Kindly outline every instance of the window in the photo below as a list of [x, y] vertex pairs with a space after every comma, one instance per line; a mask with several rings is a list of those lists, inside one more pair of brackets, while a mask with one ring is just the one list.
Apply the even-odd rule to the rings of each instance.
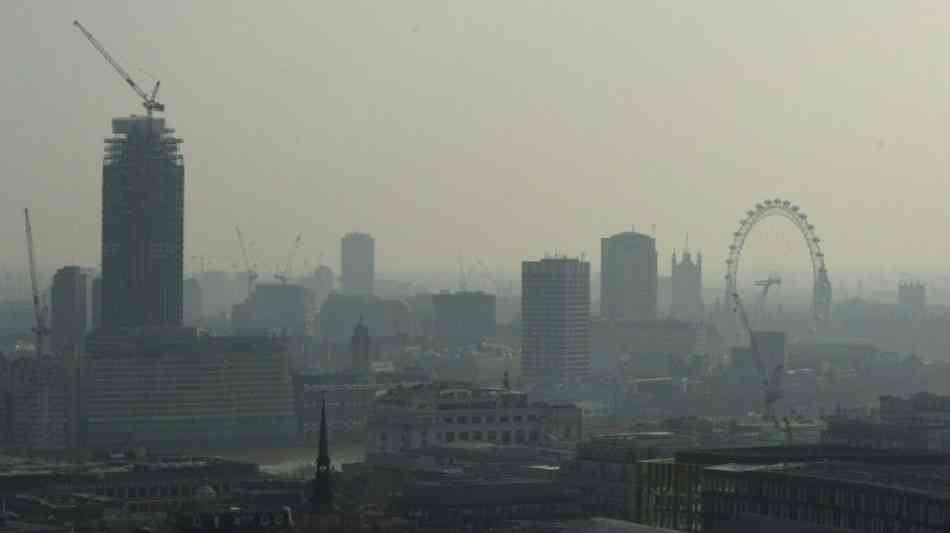
[[525, 431], [520, 429], [515, 431], [515, 441], [518, 443], [524, 443], [525, 441]]
[[503, 431], [502, 432], [502, 442], [506, 444], [511, 442], [511, 431], [507, 430]]
[[468, 421], [466, 416], [461, 416], [457, 417], [458, 424], [466, 424], [467, 422]]
[[473, 416], [471, 422], [474, 424], [478, 424], [482, 423], [482, 417], [478, 416]]
[[497, 432], [495, 431], [488, 431], [486, 435], [486, 440], [491, 441], [496, 441], [497, 439]]
[[446, 432], [445, 434], [446, 438], [446, 442], [453, 442], [455, 439], [455, 433], [453, 432]]
[[483, 435], [481, 431], [476, 431], [472, 432], [472, 440], [475, 441], [482, 441], [482, 439]]
[[533, 414], [531, 414], [527, 416], [527, 420], [530, 422], [534, 422], [537, 421], [537, 416]]
[[500, 418], [500, 423], [508, 423], [509, 421], [509, 417], [506, 415], [502, 415]]
[[447, 424], [452, 424], [454, 421], [452, 417], [445, 417], [443, 421]]
[[495, 423], [496, 419], [495, 415], [490, 415], [486, 416], [486, 423]]
[[531, 430], [529, 434], [529, 442], [538, 442], [539, 437], [539, 433], [538, 430]]
[[467, 432], [460, 432], [458, 436], [459, 436], [459, 440], [466, 441], [470, 440], [469, 439], [469, 433]]
[[523, 417], [521, 415], [517, 415], [513, 417], [513, 421], [517, 423], [519, 423], [523, 421]]

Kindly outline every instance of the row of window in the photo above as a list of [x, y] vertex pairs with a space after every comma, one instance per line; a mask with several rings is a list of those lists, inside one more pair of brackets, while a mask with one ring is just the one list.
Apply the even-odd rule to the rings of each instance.
[[[496, 415], [488, 415], [484, 417], [480, 416], [472, 416], [444, 417], [442, 421], [446, 424], [479, 424], [484, 423], [491, 424], [496, 423]], [[510, 417], [506, 415], [497, 416], [498, 423], [510, 423], [508, 422], [520, 423], [524, 421], [525, 417], [521, 415], [517, 415]], [[538, 419], [537, 415], [531, 414], [526, 416], [527, 422], [536, 422]]]
[[[473, 441], [500, 442], [506, 444], [513, 442], [518, 443], [523, 443], [527, 442], [534, 443], [538, 441], [539, 433], [536, 429], [528, 432], [524, 430], [504, 430], [502, 431], [478, 431], [444, 432], [444, 441], [448, 443], [456, 441]], [[439, 433], [436, 438], [442, 439], [443, 435]]]

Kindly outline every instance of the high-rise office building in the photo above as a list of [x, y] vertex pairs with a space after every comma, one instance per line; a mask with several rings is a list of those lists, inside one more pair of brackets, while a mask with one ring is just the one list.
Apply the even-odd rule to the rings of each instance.
[[102, 326], [102, 280], [101, 276], [98, 276], [93, 279], [91, 286], [91, 304], [90, 308], [91, 314], [91, 329], [94, 331], [99, 330]]
[[704, 315], [704, 305], [702, 295], [702, 254], [697, 254], [695, 261], [688, 250], [682, 253], [678, 262], [675, 252], [672, 257], [672, 266], [671, 286], [672, 292], [670, 312], [673, 318], [693, 321], [702, 319]]
[[184, 204], [184, 165], [179, 149], [180, 140], [174, 136], [174, 130], [166, 127], [164, 118], [134, 116], [113, 119], [112, 124], [113, 136], [107, 140], [103, 167], [102, 208], [102, 326], [108, 329], [142, 326], [179, 326], [182, 322], [183, 244]]
[[591, 371], [590, 269], [590, 263], [575, 259], [557, 257], [522, 262], [522, 379], [529, 382], [571, 379], [587, 376]]
[[374, 294], [375, 263], [375, 241], [371, 235], [363, 233], [349, 233], [342, 238], [341, 245], [341, 263], [342, 293], [347, 294], [370, 295]]
[[61, 355], [73, 354], [82, 351], [84, 339], [87, 327], [87, 277], [78, 266], [66, 266], [59, 269], [54, 275], [52, 289], [52, 349], [54, 354]]
[[601, 240], [601, 315], [612, 320], [654, 320], [657, 316], [658, 281], [655, 239], [649, 236], [631, 231], [617, 234]]

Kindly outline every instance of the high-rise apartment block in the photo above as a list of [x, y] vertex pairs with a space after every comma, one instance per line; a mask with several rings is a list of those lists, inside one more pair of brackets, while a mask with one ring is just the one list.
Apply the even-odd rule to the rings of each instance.
[[657, 316], [658, 285], [657, 258], [655, 239], [649, 236], [631, 231], [617, 234], [601, 240], [601, 315], [612, 320], [654, 320]]
[[342, 238], [341, 245], [341, 264], [342, 290], [343, 294], [372, 295], [374, 291], [375, 265], [375, 241], [371, 235], [363, 233], [349, 233]]
[[672, 269], [671, 284], [672, 292], [670, 312], [673, 318], [692, 321], [701, 320], [704, 315], [704, 306], [702, 294], [703, 287], [702, 282], [702, 254], [697, 254], [695, 261], [687, 249], [680, 257], [678, 262], [675, 252], [672, 258]]
[[66, 266], [59, 269], [54, 275], [52, 289], [52, 349], [54, 354], [61, 355], [74, 354], [82, 351], [88, 321], [87, 304], [87, 277], [78, 266]]
[[106, 140], [102, 192], [102, 326], [109, 329], [143, 326], [177, 326], [182, 324], [183, 241], [184, 207], [184, 168], [179, 146], [181, 140], [173, 136], [174, 130], [166, 127], [164, 118], [133, 116], [113, 119], [112, 124], [113, 136]]
[[522, 379], [529, 382], [565, 380], [588, 376], [591, 371], [590, 269], [590, 263], [576, 259], [558, 257], [522, 262]]

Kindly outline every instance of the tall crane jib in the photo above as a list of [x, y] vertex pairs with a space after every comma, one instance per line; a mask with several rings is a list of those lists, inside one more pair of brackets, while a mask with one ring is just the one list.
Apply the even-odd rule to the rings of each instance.
[[35, 249], [29, 212], [29, 209], [24, 209], [25, 223], [25, 229], [32, 294], [32, 299], [35, 323], [32, 330], [35, 335], [35, 352], [37, 357], [42, 356], [44, 348], [45, 339], [51, 332], [47, 325], [48, 308], [45, 304], [41, 306], [39, 294], [38, 280], [35, 256]]
[[122, 78], [136, 93], [141, 99], [148, 115], [150, 118], [155, 110], [161, 112], [165, 111], [165, 106], [156, 100], [161, 81], [157, 81], [150, 94], [139, 86], [121, 64], [116, 61], [108, 51], [78, 20], [74, 20], [73, 24], [103, 57], [116, 71]]

